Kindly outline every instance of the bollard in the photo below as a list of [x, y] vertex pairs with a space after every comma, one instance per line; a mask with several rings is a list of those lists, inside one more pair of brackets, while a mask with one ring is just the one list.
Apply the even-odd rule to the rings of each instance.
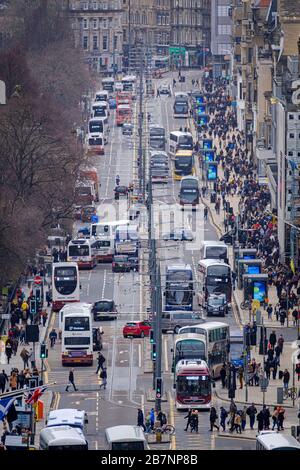
[[156, 442], [159, 443], [162, 441], [162, 434], [160, 429], [157, 429], [156, 432]]

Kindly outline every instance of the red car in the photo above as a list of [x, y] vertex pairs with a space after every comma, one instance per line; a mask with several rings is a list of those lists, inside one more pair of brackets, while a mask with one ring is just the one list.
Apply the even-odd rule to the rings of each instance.
[[134, 337], [138, 337], [142, 338], [146, 336], [149, 336], [149, 333], [151, 329], [151, 324], [150, 322], [146, 320], [147, 321], [138, 321], [130, 322], [126, 323], [126, 324], [123, 329], [123, 334], [124, 338], [126, 338], [130, 336]]

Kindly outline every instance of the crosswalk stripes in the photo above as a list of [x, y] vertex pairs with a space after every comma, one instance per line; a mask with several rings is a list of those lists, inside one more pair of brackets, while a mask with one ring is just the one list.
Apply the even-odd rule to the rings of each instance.
[[209, 414], [205, 411], [199, 411], [198, 416], [199, 418], [198, 433], [193, 432], [191, 433], [189, 427], [188, 431], [184, 431], [188, 420], [183, 418], [187, 415], [187, 411], [175, 411], [174, 416], [174, 423], [176, 432], [175, 436], [176, 440], [176, 450], [210, 450], [212, 441], [211, 438], [212, 433], [210, 433], [209, 428], [210, 425], [209, 420]]

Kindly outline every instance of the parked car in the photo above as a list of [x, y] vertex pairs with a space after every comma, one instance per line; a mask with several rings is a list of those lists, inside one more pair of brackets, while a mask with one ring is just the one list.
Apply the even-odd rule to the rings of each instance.
[[129, 257], [126, 255], [115, 255], [113, 256], [112, 267], [112, 271], [115, 272], [130, 272], [131, 268], [131, 262], [129, 261]]
[[101, 299], [103, 300], [96, 301], [93, 305], [92, 309], [92, 313], [94, 318], [94, 321], [105, 320], [113, 320], [117, 319], [117, 314], [118, 314], [116, 306], [114, 300], [110, 299]]
[[163, 240], [166, 241], [172, 240], [177, 241], [193, 241], [194, 237], [191, 230], [187, 229], [179, 228], [177, 228], [170, 231], [170, 232], [163, 235]]
[[134, 128], [133, 124], [129, 123], [124, 123], [122, 127], [122, 134], [125, 135], [130, 135], [130, 137], [133, 133]]
[[125, 186], [117, 185], [114, 190], [115, 196], [115, 200], [118, 200], [121, 194], [122, 195], [127, 196], [128, 194], [128, 188], [129, 187]]
[[126, 323], [126, 324], [123, 329], [123, 334], [124, 338], [126, 338], [130, 336], [134, 337], [138, 337], [142, 338], [149, 335], [151, 328], [151, 324], [149, 321], [145, 320], [146, 321], [138, 321], [130, 322]]
[[225, 294], [210, 294], [208, 297], [206, 310], [207, 312], [207, 316], [222, 316], [224, 317], [228, 312], [228, 305], [227, 301], [226, 296]]

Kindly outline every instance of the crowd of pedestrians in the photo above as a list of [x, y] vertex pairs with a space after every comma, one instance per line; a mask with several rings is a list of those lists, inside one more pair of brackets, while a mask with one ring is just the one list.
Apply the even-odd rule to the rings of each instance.
[[146, 413], [145, 417], [143, 411], [143, 410], [139, 408], [138, 410], [137, 419], [137, 425], [143, 428], [144, 432], [149, 433], [153, 432], [154, 431], [156, 422], [160, 424], [157, 425], [163, 430], [168, 421], [165, 413], [161, 411], [160, 410], [157, 414], [153, 408]]
[[24, 369], [19, 369], [14, 367], [11, 370], [10, 374], [7, 374], [4, 369], [0, 373], [0, 393], [3, 393], [16, 390], [30, 387], [30, 380], [35, 378], [39, 378], [39, 370], [35, 367], [30, 368], [25, 366]]

